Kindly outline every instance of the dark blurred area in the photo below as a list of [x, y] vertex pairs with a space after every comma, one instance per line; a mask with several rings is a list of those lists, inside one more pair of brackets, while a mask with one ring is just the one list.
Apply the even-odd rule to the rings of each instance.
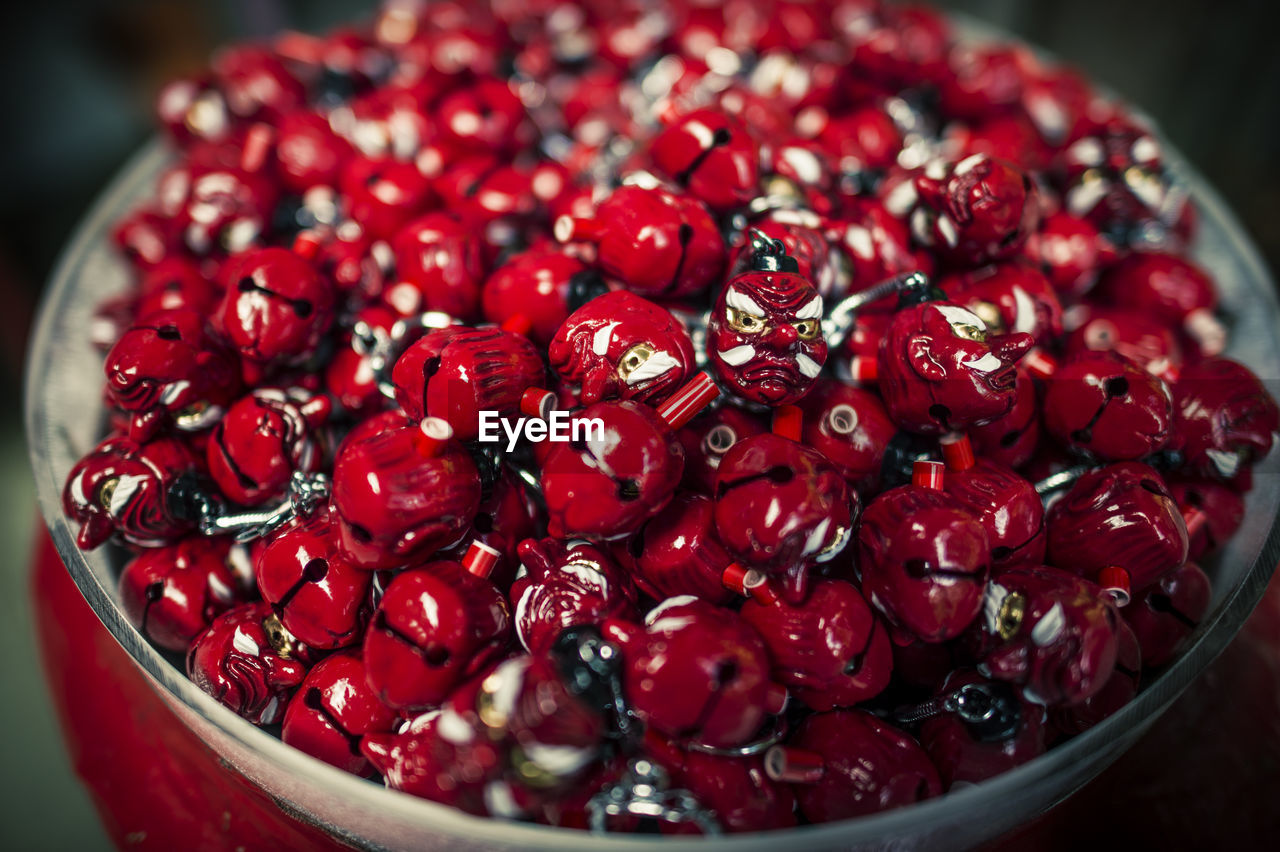
[[[151, 133], [150, 112], [155, 93], [165, 80], [201, 69], [216, 45], [264, 36], [286, 27], [316, 31], [369, 13], [374, 0], [225, 0], [221, 2], [165, 2], [161, 0], [57, 0], [6, 6], [0, 13], [0, 111], [6, 123], [0, 141], [0, 391], [11, 401], [0, 415], [0, 471], [5, 520], [0, 534], [18, 537], [0, 587], [0, 644], [9, 695], [19, 696], [0, 716], [6, 739], [3, 835], [20, 842], [8, 848], [96, 848], [103, 843], [83, 794], [72, 788], [71, 775], [58, 746], [32, 652], [24, 579], [27, 541], [36, 521], [20, 425], [21, 370], [31, 318], [58, 252], [96, 194]], [[1053, 52], [1154, 117], [1167, 136], [1222, 193], [1261, 248], [1272, 270], [1280, 267], [1280, 158], [1275, 154], [1280, 133], [1280, 55], [1271, 47], [1273, 3], [1257, 0], [938, 0], [937, 5], [989, 21]], [[33, 828], [52, 819], [60, 823], [54, 830]]]

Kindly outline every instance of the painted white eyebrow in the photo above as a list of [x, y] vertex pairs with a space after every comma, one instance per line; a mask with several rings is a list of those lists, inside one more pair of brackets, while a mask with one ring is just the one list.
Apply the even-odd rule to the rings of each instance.
[[737, 310], [763, 319], [766, 315], [764, 310], [748, 296], [735, 288], [729, 287], [726, 293], [726, 304], [731, 307]]
[[983, 320], [969, 310], [955, 305], [939, 304], [932, 305], [951, 325], [970, 325], [985, 331], [987, 327]]
[[613, 321], [597, 330], [594, 334], [592, 343], [593, 351], [596, 355], [605, 355], [611, 342], [612, 330], [620, 323], [617, 321]]
[[821, 318], [823, 311], [823, 299], [819, 294], [800, 308], [796, 314], [797, 319], [816, 319]]

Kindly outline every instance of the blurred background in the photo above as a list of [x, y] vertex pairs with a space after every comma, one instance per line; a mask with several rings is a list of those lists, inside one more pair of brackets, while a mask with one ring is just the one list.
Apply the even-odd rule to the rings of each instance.
[[[0, 656], [5, 686], [0, 708], [4, 784], [0, 791], [0, 839], [11, 849], [106, 849], [106, 841], [61, 747], [37, 662], [28, 605], [27, 559], [38, 522], [20, 419], [21, 372], [31, 317], [60, 246], [106, 181], [151, 133], [150, 112], [155, 93], [166, 79], [200, 70], [216, 45], [266, 35], [285, 27], [316, 31], [368, 13], [376, 4], [362, 0], [228, 0], [224, 2], [165, 2], [161, 0], [57, 0], [7, 5], [0, 16], [0, 109], [5, 125], [0, 144], [0, 391], [10, 403], [0, 407], [0, 524], [9, 558], [0, 575]], [[1280, 267], [1280, 159], [1275, 156], [1280, 130], [1280, 55], [1272, 48], [1271, 3], [1260, 0], [1125, 0], [934, 0], [936, 5], [985, 19], [1052, 51], [1156, 118], [1170, 140], [1217, 186], [1261, 247], [1272, 269]]]

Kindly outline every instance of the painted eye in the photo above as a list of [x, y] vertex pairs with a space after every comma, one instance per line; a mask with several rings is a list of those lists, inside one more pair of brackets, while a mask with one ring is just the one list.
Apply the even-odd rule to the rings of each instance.
[[952, 323], [952, 328], [955, 336], [965, 339], [981, 342], [985, 342], [987, 337], [986, 330], [975, 325], [963, 323]]
[[109, 511], [111, 506], [114, 494], [119, 483], [119, 477], [112, 477], [102, 482], [98, 489], [97, 496], [97, 500], [102, 509]]
[[994, 303], [987, 301], [979, 301], [970, 305], [974, 313], [985, 323], [990, 327], [1000, 330], [1004, 328], [1003, 318], [998, 307]]
[[617, 370], [620, 377], [625, 380], [630, 374], [646, 362], [654, 353], [654, 348], [647, 343], [639, 343], [628, 349], [623, 355], [619, 362]]
[[997, 621], [997, 630], [1001, 638], [1007, 641], [1017, 633], [1025, 616], [1027, 602], [1025, 596], [1017, 592], [1013, 592], [1005, 597], [1000, 608]]
[[804, 340], [811, 340], [817, 338], [820, 333], [820, 326], [817, 320], [811, 319], [807, 319], [792, 324], [799, 337]]
[[737, 331], [748, 334], [756, 334], [762, 332], [766, 326], [764, 318], [730, 307], [727, 310], [727, 316], [730, 327]]

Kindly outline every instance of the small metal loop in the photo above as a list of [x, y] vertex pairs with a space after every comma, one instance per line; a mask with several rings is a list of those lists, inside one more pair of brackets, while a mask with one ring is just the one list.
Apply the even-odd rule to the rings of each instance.
[[235, 541], [243, 543], [263, 537], [295, 517], [305, 517], [317, 510], [329, 498], [330, 484], [329, 477], [321, 473], [309, 474], [295, 471], [290, 481], [288, 495], [274, 508], [232, 513], [228, 513], [226, 504], [205, 493], [192, 495], [198, 514], [197, 527], [203, 535], [234, 534]]
[[586, 806], [590, 830], [597, 834], [607, 833], [607, 817], [628, 815], [672, 823], [694, 823], [706, 835], [715, 836], [721, 834], [721, 829], [712, 812], [701, 805], [689, 791], [681, 789], [667, 789], [668, 779], [666, 773], [657, 765], [646, 759], [636, 759], [629, 762], [627, 771], [617, 782], [598, 793], [589, 800]]
[[445, 328], [455, 324], [453, 317], [440, 311], [429, 311], [418, 315], [397, 320], [388, 332], [371, 326], [361, 319], [353, 325], [351, 344], [356, 353], [367, 358], [380, 393], [389, 399], [395, 399], [395, 387], [391, 380], [391, 370], [399, 356], [417, 336], [410, 339], [410, 335], [420, 331]]
[[839, 347], [845, 342], [853, 328], [858, 312], [867, 305], [906, 291], [928, 289], [930, 281], [923, 272], [915, 271], [890, 278], [862, 291], [851, 294], [833, 305], [822, 322], [824, 335], [830, 347]]
[[1077, 465], [1051, 475], [1035, 483], [1034, 487], [1037, 494], [1043, 497], [1070, 486], [1083, 475], [1093, 469], [1090, 465]]
[[694, 741], [689, 741], [681, 744], [686, 748], [690, 750], [712, 755], [732, 757], [744, 757], [761, 754], [780, 742], [787, 734], [788, 726], [783, 716], [776, 716], [772, 729], [762, 734], [756, 739], [740, 746], [725, 748], [711, 746]]

